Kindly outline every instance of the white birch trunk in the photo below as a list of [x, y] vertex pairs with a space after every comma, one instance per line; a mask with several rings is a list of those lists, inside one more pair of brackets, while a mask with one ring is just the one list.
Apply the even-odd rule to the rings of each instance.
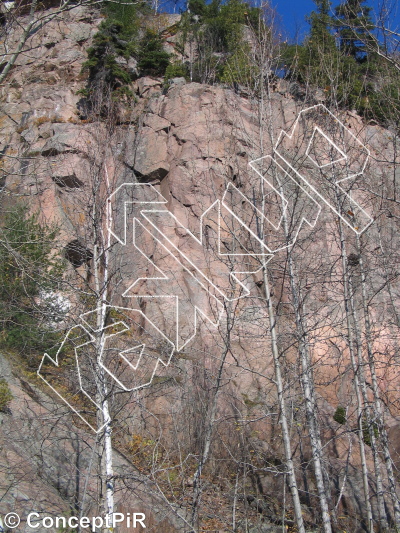
[[[287, 472], [285, 473], [284, 477], [288, 476], [290, 490], [293, 502], [294, 512], [298, 533], [305, 533], [305, 530], [299, 494], [292, 455], [289, 426], [286, 411], [284, 390], [277, 337], [275, 312], [272, 300], [267, 267], [265, 259], [262, 255], [262, 265], [265, 299], [266, 297], [269, 319], [269, 330], [271, 338], [271, 347], [274, 366], [275, 384], [278, 397], [278, 402], [280, 413], [280, 422], [282, 430], [282, 438], [284, 446], [285, 458]], [[259, 132], [260, 150], [263, 151], [264, 139], [264, 117], [265, 107], [264, 92], [263, 69], [261, 69], [260, 83], [262, 87], [259, 108]], [[274, 134], [272, 120], [273, 115], [271, 101], [269, 97], [270, 88], [268, 81], [267, 86], [267, 102], [269, 105], [268, 133], [272, 146], [274, 142]], [[259, 238], [263, 241], [265, 237], [263, 223], [259, 222]], [[265, 197], [262, 183], [261, 187], [262, 201], [262, 212], [265, 212]], [[266, 250], [261, 250], [262, 254]], [[282, 527], [284, 529], [284, 520]]]
[[357, 359], [360, 385], [364, 404], [365, 419], [368, 429], [373, 457], [374, 461], [375, 479], [377, 487], [377, 497], [380, 520], [380, 525], [385, 531], [388, 527], [383, 494], [383, 488], [379, 458], [375, 434], [374, 427], [369, 406], [368, 396], [364, 371], [364, 364], [360, 331], [358, 318], [355, 304], [354, 291], [351, 274], [349, 276], [350, 304], [354, 328], [357, 351]]
[[369, 493], [368, 474], [368, 469], [366, 461], [365, 447], [362, 424], [363, 416], [363, 405], [360, 390], [359, 371], [355, 356], [355, 350], [354, 346], [355, 340], [354, 328], [352, 322], [350, 303], [350, 292], [346, 251], [343, 228], [341, 219], [339, 217], [338, 221], [339, 225], [341, 254], [343, 276], [344, 292], [344, 301], [348, 339], [348, 343], [351, 365], [353, 370], [354, 380], [354, 388], [356, 397], [357, 411], [357, 427], [360, 455], [362, 470], [362, 477], [364, 497], [364, 501], [366, 509], [367, 519], [367, 528], [369, 533], [373, 533], [373, 519]]
[[400, 530], [400, 504], [397, 492], [396, 481], [393, 469], [393, 464], [390, 452], [384, 417], [384, 409], [381, 401], [379, 388], [372, 345], [372, 331], [368, 305], [367, 290], [367, 285], [362, 254], [362, 249], [359, 236], [357, 236], [357, 248], [359, 256], [360, 264], [362, 295], [362, 300], [364, 316], [367, 353], [373, 394], [374, 410], [375, 418], [378, 427], [380, 443], [382, 448], [384, 459], [389, 485], [389, 491], [393, 506], [396, 526]]
[[319, 500], [321, 509], [323, 526], [325, 533], [331, 533], [332, 529], [328, 503], [327, 493], [324, 480], [322, 465], [322, 446], [320, 438], [318, 423], [315, 410], [316, 406], [314, 386], [311, 370], [311, 360], [307, 343], [307, 334], [304, 327], [300, 306], [299, 295], [296, 286], [293, 262], [290, 250], [289, 253], [289, 272], [291, 289], [296, 319], [296, 325], [299, 343], [299, 354], [302, 372], [301, 377], [301, 382], [305, 401], [307, 425], [310, 441]]
[[[104, 356], [105, 345], [106, 339], [104, 331], [106, 324], [107, 302], [109, 283], [109, 260], [108, 253], [110, 241], [110, 234], [106, 240], [102, 226], [102, 214], [96, 213], [96, 204], [94, 204], [93, 212], [93, 216], [95, 235], [95, 243], [93, 253], [93, 264], [95, 289], [97, 304], [96, 327], [98, 337], [96, 340], [97, 344], [96, 348], [97, 366], [97, 388], [101, 410], [100, 417], [101, 423], [104, 427], [102, 436], [103, 440], [103, 449], [101, 465], [101, 474], [105, 497], [105, 501], [103, 506], [106, 523], [104, 529], [105, 533], [113, 533], [112, 520], [114, 512], [114, 490], [113, 467], [112, 428], [109, 408], [107, 380], [105, 370], [98, 364]], [[94, 195], [98, 194], [100, 187], [100, 180], [95, 184], [94, 191]], [[101, 253], [99, 253], [99, 241], [101, 245], [100, 249]]]
[[284, 446], [286, 467], [293, 504], [296, 524], [299, 533], [305, 533], [304, 525], [301, 506], [292, 456], [290, 437], [290, 432], [287, 419], [282, 376], [276, 330], [276, 320], [271, 295], [267, 270], [264, 263], [263, 270], [263, 277], [269, 316], [272, 354], [273, 358], [275, 375], [275, 383], [278, 395], [278, 401], [280, 413], [280, 420], [282, 431], [282, 438]]

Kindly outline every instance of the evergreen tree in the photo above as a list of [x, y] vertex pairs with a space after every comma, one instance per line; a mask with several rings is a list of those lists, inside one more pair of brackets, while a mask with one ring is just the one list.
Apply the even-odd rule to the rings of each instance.
[[117, 0], [105, 3], [102, 7], [102, 14], [106, 18], [99, 26], [98, 31], [93, 38], [92, 46], [87, 49], [88, 60], [82, 64], [82, 72], [89, 72], [87, 88], [78, 91], [85, 97], [77, 104], [81, 111], [81, 118], [85, 118], [93, 112], [102, 116], [108, 116], [111, 108], [115, 111], [118, 107], [117, 102], [126, 100], [130, 101], [134, 98], [129, 86], [136, 75], [134, 69], [128, 68], [128, 60], [132, 57], [137, 55], [137, 46], [140, 15], [146, 15], [149, 9], [147, 5], [131, 0]]
[[331, 29], [333, 22], [330, 14], [331, 10], [331, 0], [314, 0], [318, 11], [313, 11], [308, 18], [311, 27], [310, 32], [310, 40], [317, 45], [322, 45], [324, 49], [332, 49], [335, 45], [335, 40], [332, 34]]
[[287, 66], [287, 75], [293, 76], [302, 83], [305, 83], [324, 88], [331, 85], [331, 79], [328, 72], [330, 66], [335, 65], [337, 66], [339, 61], [339, 54], [336, 45], [335, 38], [332, 32], [333, 20], [331, 16], [331, 0], [313, 0], [316, 6], [316, 10], [312, 11], [307, 20], [310, 25], [310, 31], [302, 46], [288, 46], [285, 51], [283, 58]]
[[331, 0], [314, 0], [317, 10], [312, 12], [308, 18], [310, 26], [310, 33], [306, 45], [305, 53], [302, 60], [306, 62], [308, 68], [312, 70], [311, 82], [321, 86], [329, 85], [330, 80], [326, 79], [321, 79], [321, 62], [329, 63], [337, 56], [337, 52], [335, 40], [331, 30], [333, 21], [330, 15], [331, 9]]
[[54, 323], [62, 319], [63, 315], [62, 305], [56, 293], [62, 278], [64, 263], [54, 252], [58, 232], [56, 228], [39, 223], [37, 214], [30, 215], [27, 207], [18, 205], [7, 214], [0, 232], [0, 346], [22, 352], [26, 355], [39, 352], [50, 345], [56, 336]]
[[123, 26], [120, 22], [109, 19], [101, 23], [98, 33], [94, 36], [93, 45], [87, 51], [88, 55], [88, 59], [83, 65], [82, 71], [88, 70], [91, 89], [96, 88], [102, 89], [105, 84], [113, 91], [122, 86], [127, 85], [131, 82], [131, 78], [127, 71], [122, 68], [117, 61], [117, 56], [130, 57], [130, 52], [128, 42], [122, 39], [121, 34]]
[[163, 76], [170, 62], [170, 56], [163, 48], [163, 43], [159, 34], [151, 30], [147, 30], [145, 35], [141, 41], [139, 52], [139, 61], [138, 66], [142, 75]]
[[371, 16], [371, 7], [365, 5], [366, 0], [346, 0], [336, 7], [335, 12], [337, 18], [336, 25], [338, 29], [340, 40], [340, 48], [346, 55], [351, 56], [358, 61], [363, 61], [366, 57], [366, 48], [365, 44], [366, 40], [370, 39], [369, 32], [373, 27]]

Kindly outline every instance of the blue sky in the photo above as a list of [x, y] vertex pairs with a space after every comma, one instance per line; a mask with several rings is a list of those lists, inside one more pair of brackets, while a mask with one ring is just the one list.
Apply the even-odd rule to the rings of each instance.
[[[272, 0], [271, 4], [275, 7], [281, 22], [282, 33], [286, 33], [290, 40], [294, 40], [298, 37], [300, 42], [308, 30], [309, 26], [305, 20], [306, 15], [315, 9], [315, 3], [311, 0]], [[386, 4], [390, 4], [390, 15], [391, 29], [400, 28], [400, 3], [396, 0], [389, 0]], [[382, 5], [382, 0], [370, 0], [365, 4], [372, 7], [375, 13], [379, 13]], [[332, 2], [334, 7], [341, 2], [336, 0]]]
[[275, 8], [277, 12], [279, 25], [281, 28], [282, 34], [286, 35], [291, 40], [298, 38], [300, 41], [309, 28], [309, 26], [305, 20], [305, 16], [315, 9], [315, 3], [311, 0], [273, 0], [272, 4]]
[[[280, 25], [281, 34], [287, 36], [290, 41], [296, 40], [301, 41], [307, 32], [309, 27], [304, 18], [315, 8], [315, 3], [311, 0], [270, 0], [272, 6], [276, 8]], [[390, 5], [390, 12], [391, 30], [400, 29], [400, 0], [368, 0], [366, 4], [372, 7], [378, 14], [383, 1]], [[180, 7], [186, 5], [186, 0], [161, 0], [161, 4], [165, 11], [174, 12], [174, 4], [177, 13]], [[333, 7], [339, 4], [341, 0], [332, 0]], [[252, 4], [258, 4], [257, 0], [246, 0]]]

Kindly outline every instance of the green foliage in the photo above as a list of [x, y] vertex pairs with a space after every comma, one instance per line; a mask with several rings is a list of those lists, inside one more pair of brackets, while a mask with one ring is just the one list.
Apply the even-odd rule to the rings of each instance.
[[101, 23], [98, 32], [94, 37], [93, 44], [87, 51], [88, 59], [83, 65], [82, 70], [89, 72], [89, 80], [92, 88], [97, 87], [108, 86], [113, 91], [118, 88], [131, 82], [131, 78], [127, 71], [118, 64], [117, 59], [118, 56], [128, 58], [131, 54], [133, 50], [133, 43], [124, 40], [120, 37], [124, 26], [119, 22], [110, 19]]
[[120, 38], [128, 42], [137, 37], [139, 26], [139, 14], [148, 14], [150, 11], [148, 4], [144, 2], [139, 3], [134, 0], [121, 0], [120, 2], [117, 0], [113, 0], [113, 2], [104, 2], [103, 12], [109, 20], [119, 23], [121, 25]]
[[366, 56], [365, 40], [371, 38], [367, 35], [373, 26], [370, 13], [372, 8], [365, 5], [366, 0], [346, 0], [335, 8], [336, 20], [335, 24], [338, 29], [340, 41], [340, 48], [344, 54], [352, 57], [359, 61], [365, 60]]
[[148, 29], [145, 34], [140, 43], [139, 50], [139, 60], [138, 64], [141, 74], [156, 76], [163, 76], [165, 73], [170, 61], [170, 55], [164, 51], [161, 37], [155, 32], [149, 29]]
[[3, 412], [7, 410], [8, 406], [8, 404], [12, 401], [13, 397], [9, 387], [8, 384], [5, 379], [0, 379], [0, 412]]
[[286, 46], [283, 57], [289, 73], [294, 74], [296, 79], [302, 83], [325, 88], [332, 84], [332, 72], [336, 72], [340, 63], [340, 53], [337, 49], [334, 37], [332, 33], [332, 26], [333, 22], [330, 14], [331, 4], [330, 0], [314, 0], [317, 9], [310, 14], [307, 18], [310, 25], [310, 31], [302, 46]]
[[[362, 425], [363, 439], [365, 443], [369, 446], [371, 446], [371, 438], [370, 427], [367, 422], [367, 419], [364, 417], [362, 421]], [[378, 426], [374, 423], [373, 422], [371, 426], [373, 433], [376, 439], [379, 435]]]
[[365, 115], [377, 121], [386, 126], [388, 125], [395, 126], [397, 130], [400, 126], [400, 77], [399, 73], [396, 69], [392, 68], [389, 76], [383, 78], [383, 83], [379, 84], [377, 82], [377, 89], [373, 88], [364, 100]]
[[228, 0], [223, 3], [219, 0], [214, 0], [208, 4], [203, 0], [191, 0], [189, 4], [190, 12], [183, 15], [181, 23], [182, 38], [181, 49], [184, 49], [185, 42], [189, 41], [194, 43], [197, 59], [192, 68], [193, 80], [201, 82], [212, 83], [216, 81], [227, 83], [247, 83], [249, 78], [252, 74], [249, 58], [251, 54], [249, 44], [244, 38], [244, 27], [249, 26], [257, 33], [262, 18], [260, 9], [252, 7], [246, 2], [239, 0]]
[[333, 417], [333, 418], [337, 423], [342, 424], [342, 425], [346, 423], [346, 411], [344, 407], [340, 406], [338, 406]]
[[113, 99], [117, 101], [121, 101], [120, 100], [125, 98], [130, 101], [136, 101], [135, 98], [133, 91], [127, 86], [121, 86], [114, 90], [113, 95]]
[[331, 16], [330, 17], [331, 4], [330, 0], [314, 0], [317, 10], [312, 12], [308, 18], [308, 23], [309, 21], [311, 27], [310, 32], [310, 38], [319, 41], [325, 41], [334, 44], [334, 39], [331, 33], [330, 29], [333, 23]]
[[49, 325], [62, 319], [62, 312], [57, 298], [52, 291], [57, 290], [64, 270], [64, 261], [53, 252], [58, 232], [56, 228], [39, 223], [37, 214], [30, 215], [26, 206], [16, 205], [5, 217], [4, 224], [0, 231], [0, 346], [17, 350], [26, 354], [40, 352], [51, 343], [54, 336]]
[[137, 39], [139, 28], [139, 13], [145, 13], [148, 9], [147, 4], [137, 3], [132, 0], [117, 2], [104, 2], [103, 13], [107, 18], [100, 24], [98, 31], [94, 37], [92, 46], [87, 50], [88, 60], [82, 65], [82, 71], [90, 73], [87, 87], [80, 92], [83, 97], [91, 101], [92, 106], [95, 106], [96, 101], [101, 102], [99, 112], [104, 113], [109, 112], [109, 96], [114, 100], [126, 99], [130, 100], [134, 97], [129, 87], [132, 81], [132, 77], [123, 62], [138, 53]]
[[251, 64], [249, 60], [250, 54], [250, 46], [248, 43], [244, 43], [241, 47], [236, 50], [233, 54], [229, 56], [222, 69], [220, 77], [220, 81], [231, 84], [238, 83], [245, 86], [249, 86], [256, 75], [256, 69]]
[[338, 59], [338, 53], [336, 47], [335, 39], [332, 33], [332, 26], [333, 22], [330, 15], [331, 3], [329, 0], [314, 0], [318, 11], [313, 11], [308, 19], [310, 24], [310, 32], [309, 37], [306, 42], [306, 57], [313, 70], [318, 70], [321, 66], [322, 62], [329, 63], [337, 63]]
[[204, 0], [189, 0], [188, 5], [191, 14], [196, 15], [201, 17], [205, 20], [209, 20], [219, 15], [218, 14], [221, 2], [220, 0], [212, 0], [209, 4]]
[[169, 81], [167, 80], [177, 77], [183, 77], [188, 80], [189, 74], [188, 68], [185, 64], [177, 62], [179, 63], [170, 63], [167, 67], [165, 71], [165, 81]]
[[400, 106], [399, 89], [399, 73], [389, 64], [384, 64], [378, 54], [370, 51], [379, 46], [368, 33], [371, 28], [370, 8], [365, 5], [365, 0], [344, 0], [336, 9], [336, 17], [331, 17], [331, 0], [314, 0], [317, 8], [308, 18], [311, 30], [301, 46], [289, 45], [283, 51], [282, 61], [287, 77], [308, 86], [310, 96], [317, 87], [324, 91], [327, 103], [331, 103], [340, 107], [354, 109], [366, 119], [373, 119], [385, 125], [394, 124], [398, 127]]
[[243, 29], [245, 25], [253, 25], [256, 27], [258, 23], [259, 9], [251, 7], [245, 2], [238, 0], [228, 0], [225, 4], [221, 5], [217, 14], [205, 17], [206, 27], [204, 33], [204, 37], [214, 46], [214, 52], [221, 52], [234, 53], [243, 42]]

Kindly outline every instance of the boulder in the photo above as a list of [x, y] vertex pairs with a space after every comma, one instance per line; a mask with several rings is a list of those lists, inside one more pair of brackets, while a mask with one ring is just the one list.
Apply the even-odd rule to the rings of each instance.
[[141, 96], [150, 96], [157, 93], [160, 93], [162, 88], [163, 82], [162, 78], [143, 77], [138, 79], [137, 83], [138, 93]]
[[150, 113], [145, 116], [143, 120], [143, 125], [146, 126], [150, 127], [152, 129], [156, 132], [163, 130], [167, 132], [170, 127], [171, 127], [171, 123], [167, 120], [159, 116], [152, 113]]
[[183, 77], [176, 77], [169, 80], [169, 85], [172, 86], [180, 85], [184, 85], [187, 83], [185, 78]]
[[155, 179], [163, 179], [168, 173], [170, 166], [167, 155], [167, 139], [166, 135], [161, 135], [157, 133], [151, 128], [146, 126], [142, 128], [138, 143], [134, 155], [133, 170], [140, 176], [143, 181], [151, 181]]
[[52, 157], [66, 153], [77, 153], [82, 152], [86, 153], [88, 150], [88, 146], [93, 142], [88, 132], [77, 126], [70, 124], [53, 124], [53, 136], [48, 139], [42, 150], [42, 155], [46, 157]]

